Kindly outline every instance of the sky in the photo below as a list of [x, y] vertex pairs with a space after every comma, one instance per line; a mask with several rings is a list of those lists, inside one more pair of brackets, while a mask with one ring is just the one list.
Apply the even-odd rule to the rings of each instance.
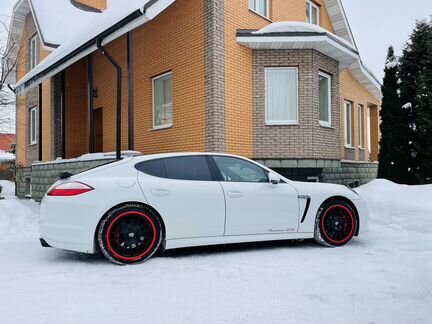
[[[415, 25], [416, 19], [422, 19], [432, 16], [432, 0], [342, 0], [362, 58], [365, 64], [382, 80], [385, 57], [388, 46], [393, 45], [396, 51], [396, 54], [400, 55], [403, 47]], [[0, 19], [10, 15], [14, 4], [17, 0], [0, 0]]]

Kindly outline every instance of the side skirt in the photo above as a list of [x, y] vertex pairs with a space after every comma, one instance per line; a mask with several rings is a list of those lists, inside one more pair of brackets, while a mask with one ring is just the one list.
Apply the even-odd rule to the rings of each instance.
[[206, 237], [193, 238], [175, 239], [166, 240], [165, 250], [187, 247], [204, 246], [226, 244], [253, 242], [273, 241], [284, 240], [310, 239], [314, 237], [314, 233], [286, 233], [282, 234], [268, 234], [250, 235], [228, 236]]

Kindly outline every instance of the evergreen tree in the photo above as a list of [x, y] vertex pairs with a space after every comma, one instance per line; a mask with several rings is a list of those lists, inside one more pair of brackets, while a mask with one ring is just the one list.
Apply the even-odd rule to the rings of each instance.
[[[403, 55], [400, 61], [400, 95], [405, 117], [405, 124], [408, 124], [408, 145], [405, 156], [408, 162], [408, 173], [404, 183], [413, 184], [432, 182], [432, 107], [431, 103], [432, 89], [432, 26], [430, 22], [424, 21], [418, 21], [403, 52]], [[406, 141], [402, 143], [405, 147]]]
[[425, 47], [424, 52], [428, 54], [423, 57], [423, 68], [419, 82], [419, 89], [417, 113], [417, 132], [414, 141], [416, 150], [418, 151], [417, 160], [418, 169], [416, 172], [416, 178], [419, 183], [432, 183], [432, 23], [428, 22], [424, 27], [426, 31], [425, 38]]
[[405, 148], [401, 143], [406, 142], [407, 130], [404, 124], [404, 112], [401, 107], [402, 107], [399, 95], [398, 73], [399, 69], [398, 61], [394, 54], [394, 50], [391, 46], [388, 51], [385, 68], [385, 74], [382, 87], [383, 98], [380, 113], [382, 122], [380, 127], [381, 131], [378, 177], [390, 180], [394, 182], [401, 183], [405, 182], [406, 178], [406, 172], [408, 168], [405, 156]]

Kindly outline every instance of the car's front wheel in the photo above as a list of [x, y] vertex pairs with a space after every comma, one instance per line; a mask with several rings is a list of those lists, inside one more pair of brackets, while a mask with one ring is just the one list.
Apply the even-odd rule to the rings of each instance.
[[331, 201], [321, 206], [317, 214], [315, 226], [315, 240], [320, 244], [331, 247], [342, 246], [348, 243], [354, 236], [358, 225], [354, 210], [349, 204], [343, 201]]
[[138, 204], [127, 204], [114, 209], [107, 214], [102, 221], [99, 227], [98, 234], [98, 241], [101, 251], [108, 260], [116, 264], [130, 264], [143, 262], [150, 258], [158, 249], [162, 240], [162, 228], [161, 223], [157, 215], [153, 211]]

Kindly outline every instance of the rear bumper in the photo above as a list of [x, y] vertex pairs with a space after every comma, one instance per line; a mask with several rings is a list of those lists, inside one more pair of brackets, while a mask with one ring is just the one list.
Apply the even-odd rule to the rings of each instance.
[[107, 198], [94, 191], [77, 196], [71, 197], [57, 197], [45, 196], [41, 204], [41, 208], [39, 226], [39, 232], [42, 246], [47, 246], [74, 251], [88, 253], [95, 253], [95, 231], [99, 221], [106, 211], [104, 209], [107, 204]]

